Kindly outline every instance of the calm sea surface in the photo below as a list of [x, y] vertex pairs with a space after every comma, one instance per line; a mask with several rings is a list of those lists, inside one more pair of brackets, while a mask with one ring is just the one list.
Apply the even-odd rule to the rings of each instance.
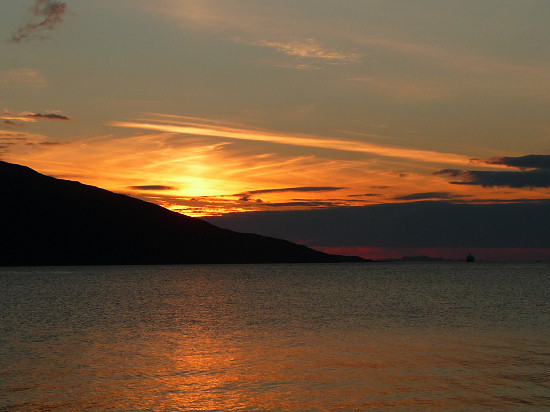
[[87, 410], [402, 410], [550, 410], [550, 263], [455, 263], [406, 264], [400, 263], [291, 265], [156, 266], [31, 268], [0, 268], [0, 410], [45, 410], [60, 411]]

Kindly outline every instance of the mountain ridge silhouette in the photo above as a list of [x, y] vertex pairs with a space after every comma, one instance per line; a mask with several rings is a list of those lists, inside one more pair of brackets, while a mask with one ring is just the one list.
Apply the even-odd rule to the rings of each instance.
[[250, 233], [240, 233], [220, 228], [200, 219], [176, 213], [155, 204], [74, 181], [59, 179], [41, 174], [25, 166], [0, 161], [0, 215], [2, 219], [0, 230], [0, 266], [39, 265], [105, 265], [128, 264], [187, 264], [210, 263], [297, 263], [366, 261], [360, 257], [331, 255], [283, 240]]

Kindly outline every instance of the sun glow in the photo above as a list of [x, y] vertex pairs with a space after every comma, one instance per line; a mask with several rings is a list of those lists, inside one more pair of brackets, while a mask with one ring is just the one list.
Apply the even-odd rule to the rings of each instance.
[[361, 140], [342, 140], [313, 135], [285, 134], [234, 124], [227, 124], [215, 120], [154, 114], [150, 118], [132, 122], [111, 122], [121, 130], [131, 128], [141, 130], [129, 135], [117, 137], [108, 135], [60, 144], [46, 144], [45, 136], [28, 134], [21, 138], [10, 137], [10, 151], [4, 154], [5, 160], [25, 164], [45, 174], [82, 182], [156, 203], [171, 210], [194, 216], [218, 215], [230, 212], [324, 208], [422, 200], [483, 201], [512, 201], [519, 198], [548, 198], [547, 190], [496, 188], [487, 189], [476, 186], [449, 184], [448, 176], [434, 174], [437, 170], [445, 169], [481, 167], [487, 170], [506, 170], [506, 165], [484, 163], [463, 155], [380, 145], [367, 142], [369, 135], [356, 137]]

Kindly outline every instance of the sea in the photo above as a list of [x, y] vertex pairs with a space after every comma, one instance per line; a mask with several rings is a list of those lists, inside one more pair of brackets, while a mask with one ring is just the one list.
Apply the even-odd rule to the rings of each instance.
[[0, 267], [0, 411], [352, 411], [375, 410], [550, 410], [550, 263], [454, 262], [388, 263], [224, 265], [57, 267]]

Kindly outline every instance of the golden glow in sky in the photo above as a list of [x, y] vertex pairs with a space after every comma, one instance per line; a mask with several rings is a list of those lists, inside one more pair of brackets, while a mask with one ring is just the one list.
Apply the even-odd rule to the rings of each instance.
[[550, 35], [546, 19], [550, 6], [545, 2], [490, 1], [468, 4], [451, 1], [384, 2], [372, 1], [267, 2], [166, 0], [125, 2], [70, 0], [56, 3], [46, 15], [30, 1], [6, 2], [0, 20], [0, 51], [4, 57], [0, 62], [0, 159], [33, 167], [40, 172], [126, 193], [196, 217], [230, 212], [319, 208], [428, 200], [483, 203], [548, 199], [550, 183], [544, 184], [547, 167], [527, 155], [550, 156]]

